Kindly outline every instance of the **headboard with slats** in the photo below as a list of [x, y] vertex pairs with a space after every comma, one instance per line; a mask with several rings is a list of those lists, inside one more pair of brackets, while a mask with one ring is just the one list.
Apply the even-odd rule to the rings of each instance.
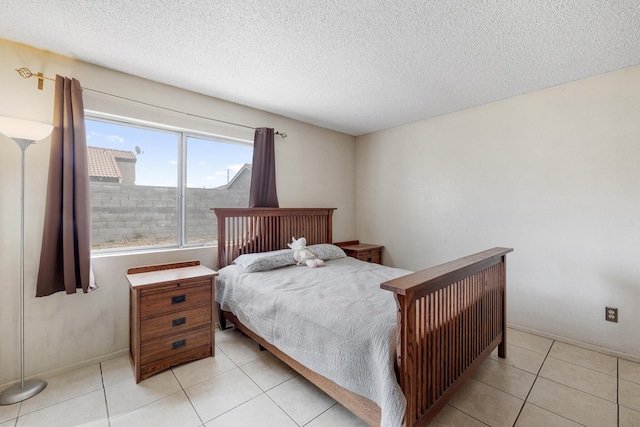
[[228, 265], [240, 254], [272, 251], [287, 248], [287, 243], [291, 242], [292, 237], [298, 238], [305, 237], [308, 245], [323, 243], [332, 243], [332, 215], [335, 208], [212, 208], [217, 217], [218, 231], [218, 262], [217, 267], [221, 268]]

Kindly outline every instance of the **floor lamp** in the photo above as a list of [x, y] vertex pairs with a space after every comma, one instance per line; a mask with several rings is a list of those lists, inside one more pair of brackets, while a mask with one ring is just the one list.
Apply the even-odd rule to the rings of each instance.
[[34, 379], [25, 381], [24, 376], [24, 300], [24, 205], [25, 183], [25, 152], [30, 144], [47, 137], [53, 129], [51, 125], [43, 123], [7, 117], [0, 117], [0, 133], [16, 142], [22, 151], [21, 162], [21, 216], [20, 239], [20, 344], [21, 368], [20, 383], [10, 387], [0, 394], [0, 405], [8, 405], [23, 401], [37, 394], [45, 388], [47, 384], [45, 381]]

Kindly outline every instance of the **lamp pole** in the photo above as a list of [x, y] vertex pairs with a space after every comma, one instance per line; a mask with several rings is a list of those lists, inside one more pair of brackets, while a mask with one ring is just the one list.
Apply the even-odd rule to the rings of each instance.
[[[26, 149], [37, 139], [44, 139], [51, 131], [52, 126], [16, 119], [4, 118], [3, 116], [0, 120], [0, 131], [17, 143], [21, 150], [21, 200], [20, 223], [20, 339], [20, 360], [21, 366], [20, 379], [20, 383], [11, 386], [0, 394], [0, 405], [8, 405], [20, 402], [34, 396], [43, 390], [47, 384], [45, 381], [36, 379], [25, 381], [25, 371], [24, 367], [25, 355], [24, 322], [24, 231], [25, 161]], [[21, 126], [27, 126], [32, 133], [35, 126], [37, 132], [28, 138], [20, 138], [15, 133]]]

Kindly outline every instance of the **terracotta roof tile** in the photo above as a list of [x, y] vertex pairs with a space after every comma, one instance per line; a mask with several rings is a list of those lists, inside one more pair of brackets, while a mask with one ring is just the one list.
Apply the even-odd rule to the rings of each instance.
[[122, 175], [117, 164], [116, 159], [132, 161], [135, 162], [136, 158], [134, 153], [130, 151], [119, 150], [102, 148], [103, 147], [93, 147], [87, 146], [87, 156], [89, 173], [89, 177], [122, 178]]

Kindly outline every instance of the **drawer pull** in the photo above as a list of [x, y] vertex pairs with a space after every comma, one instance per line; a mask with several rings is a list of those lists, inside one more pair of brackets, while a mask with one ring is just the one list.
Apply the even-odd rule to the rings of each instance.
[[172, 322], [172, 327], [180, 326], [181, 325], [186, 324], [186, 317], [180, 317], [182, 318], [173, 319]]
[[186, 301], [186, 295], [184, 294], [182, 295], [173, 296], [171, 299], [172, 300], [172, 304], [177, 304], [182, 303]]
[[181, 339], [183, 340], [176, 341], [172, 343], [172, 349], [175, 350], [180, 348], [186, 346], [186, 339]]

